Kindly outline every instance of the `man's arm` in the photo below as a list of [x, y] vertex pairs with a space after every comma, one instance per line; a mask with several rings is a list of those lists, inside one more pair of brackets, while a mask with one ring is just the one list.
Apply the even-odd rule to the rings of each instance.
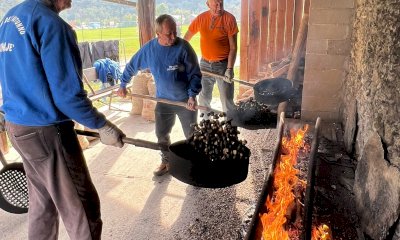
[[188, 30], [187, 31], [184, 37], [184, 38], [186, 41], [190, 41], [194, 34], [195, 33], [193, 33]]
[[235, 34], [233, 35], [228, 37], [229, 39], [229, 43], [230, 49], [228, 57], [228, 61], [227, 68], [231, 68], [233, 69], [235, 63], [237, 52], [237, 34]]
[[91, 101], [87, 98], [87, 94], [83, 87], [81, 76], [82, 67], [79, 53], [79, 49], [76, 43], [75, 35], [69, 27], [59, 22], [53, 24], [41, 23], [46, 27], [40, 30], [42, 35], [40, 41], [45, 42], [40, 47], [41, 58], [53, 101], [58, 110], [68, 117], [90, 128], [97, 129], [104, 126], [106, 122], [104, 115], [100, 113], [92, 105]]
[[186, 53], [184, 54], [184, 58], [185, 72], [186, 72], [189, 83], [188, 90], [188, 94], [189, 98], [192, 97], [195, 99], [197, 95], [198, 95], [202, 88], [201, 81], [202, 75], [198, 61], [197, 56], [195, 52], [189, 43], [185, 42], [186, 47]]
[[121, 77], [121, 82], [120, 87], [117, 92], [117, 95], [121, 97], [126, 97], [127, 93], [126, 86], [131, 80], [132, 76], [136, 75], [139, 70], [149, 67], [145, 64], [145, 51], [148, 51], [142, 49], [147, 49], [146, 46], [148, 45], [146, 45], [140, 49], [139, 50], [131, 59], [126, 65]]

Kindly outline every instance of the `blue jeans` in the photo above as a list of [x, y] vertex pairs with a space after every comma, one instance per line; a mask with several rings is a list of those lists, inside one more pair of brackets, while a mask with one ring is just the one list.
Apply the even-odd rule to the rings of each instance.
[[[203, 74], [201, 84], [202, 82], [202, 89], [199, 95], [199, 105], [205, 106], [209, 108], [211, 107], [210, 103], [211, 103], [213, 88], [216, 81], [218, 86], [220, 94], [220, 100], [222, 104], [222, 108], [224, 112], [234, 109], [235, 106], [233, 101], [234, 93], [234, 84], [225, 82], [221, 79], [212, 77], [205, 74]], [[221, 75], [224, 75], [227, 67], [227, 61], [225, 61], [210, 63], [201, 58], [200, 64], [201, 70]]]
[[155, 111], [155, 130], [158, 142], [161, 146], [162, 163], [168, 162], [168, 147], [171, 143], [170, 138], [170, 134], [173, 127], [175, 123], [176, 115], [178, 116], [181, 123], [184, 134], [187, 140], [193, 132], [190, 124], [197, 122], [197, 111], [190, 111], [184, 107], [171, 105], [159, 102], [156, 106]]

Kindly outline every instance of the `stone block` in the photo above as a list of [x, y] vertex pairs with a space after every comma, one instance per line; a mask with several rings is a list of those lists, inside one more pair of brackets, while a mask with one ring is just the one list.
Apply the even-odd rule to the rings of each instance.
[[373, 239], [386, 239], [389, 229], [396, 221], [400, 213], [400, 173], [399, 169], [393, 166], [389, 165], [385, 158], [385, 151], [383, 147], [381, 138], [377, 132], [373, 132], [367, 140], [366, 144], [362, 150], [362, 154], [359, 160], [355, 174], [355, 183], [353, 191], [355, 195], [356, 207], [361, 224], [362, 230], [366, 233]]
[[303, 94], [302, 92], [303, 97], [306, 96], [326, 97], [328, 96], [331, 98], [339, 98], [342, 86], [342, 81], [340, 80], [332, 81], [320, 80], [322, 81], [309, 82], [305, 82], [303, 85]]
[[344, 74], [342, 70], [340, 69], [323, 70], [317, 69], [306, 68], [305, 72], [304, 81], [305, 84], [309, 83], [320, 82], [324, 83], [327, 82], [338, 82], [342, 83], [344, 78]]
[[334, 98], [321, 96], [303, 96], [302, 101], [302, 110], [314, 111], [327, 112], [339, 112], [340, 104], [341, 106], [341, 101], [339, 97]]
[[323, 122], [337, 122], [339, 119], [339, 113], [337, 112], [331, 112], [319, 111], [315, 111], [303, 110], [302, 108], [301, 113], [301, 120], [304, 121], [314, 121], [314, 123], [319, 116]]
[[313, 54], [309, 53], [311, 54], [306, 54], [306, 58], [305, 71], [308, 71], [309, 69], [328, 70], [335, 69], [342, 70], [344, 69], [344, 65], [346, 58], [345, 56], [337, 55], [329, 55], [317, 54]]
[[348, 56], [350, 55], [351, 47], [351, 40], [349, 39], [345, 39], [347, 40], [328, 40], [327, 53], [330, 55], [337, 55]]
[[346, 8], [354, 8], [355, 6], [355, 0], [313, 0], [310, 6], [311, 9], [318, 9], [335, 8], [339, 9]]
[[328, 9], [319, 9], [311, 12], [309, 22], [309, 24], [337, 24], [350, 25], [352, 21], [353, 11], [354, 13], [353, 9], [335, 9], [332, 8]]
[[326, 39], [308, 39], [307, 42], [306, 49], [307, 53], [326, 54], [327, 54], [328, 50], [328, 40]]
[[351, 33], [349, 25], [324, 24], [311, 24], [309, 25], [308, 34], [308, 39], [323, 39], [338, 40], [342, 40], [350, 38], [350, 33]]

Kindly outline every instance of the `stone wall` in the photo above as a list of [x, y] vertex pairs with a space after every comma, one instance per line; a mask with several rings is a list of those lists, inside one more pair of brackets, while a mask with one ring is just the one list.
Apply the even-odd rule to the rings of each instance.
[[374, 239], [400, 239], [399, 231], [400, 195], [400, 96], [400, 0], [358, 0], [356, 6], [356, 12], [353, 30], [351, 57], [349, 67], [349, 71], [344, 81], [342, 94], [343, 104], [341, 110], [342, 121], [344, 124], [346, 149], [358, 156], [358, 163], [354, 188], [357, 203], [356, 203], [364, 232]]
[[355, 0], [311, 0], [306, 52], [305, 65], [305, 72], [302, 97], [302, 109], [301, 111], [303, 120], [315, 121], [318, 116], [324, 121], [338, 121], [340, 118], [340, 94], [347, 64], [350, 55], [352, 26], [354, 14]]

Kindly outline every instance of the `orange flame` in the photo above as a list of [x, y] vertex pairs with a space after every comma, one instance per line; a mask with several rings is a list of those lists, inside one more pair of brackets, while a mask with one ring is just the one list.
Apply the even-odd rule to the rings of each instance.
[[286, 215], [289, 206], [294, 203], [295, 197], [293, 191], [295, 184], [303, 184], [297, 176], [299, 171], [293, 167], [297, 162], [297, 155], [299, 150], [303, 145], [304, 136], [308, 128], [308, 124], [304, 128], [296, 131], [291, 129], [290, 132], [290, 137], [284, 137], [282, 140], [282, 152], [286, 154], [281, 154], [279, 161], [274, 171], [274, 192], [272, 197], [268, 197], [266, 202], [267, 212], [260, 214], [260, 218], [263, 229], [262, 234], [263, 240], [284, 240], [289, 239], [289, 235], [284, 226], [287, 220]]
[[328, 225], [323, 224], [318, 227], [319, 228], [313, 227], [312, 234], [312, 240], [332, 240], [332, 233]]

